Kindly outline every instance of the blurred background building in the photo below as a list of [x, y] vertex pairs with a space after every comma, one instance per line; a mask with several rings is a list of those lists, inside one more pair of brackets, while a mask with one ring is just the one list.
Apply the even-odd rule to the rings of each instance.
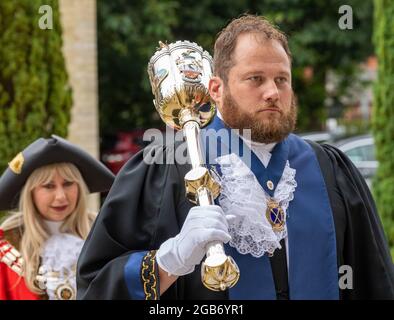
[[[72, 142], [80, 146], [97, 158], [100, 158], [99, 149], [98, 95], [97, 52], [96, 0], [59, 0], [59, 5], [61, 21], [63, 32], [63, 51], [70, 83], [73, 93], [73, 102], [70, 121], [68, 128], [68, 139]], [[90, 195], [90, 207], [95, 210], [99, 209], [98, 194]]]

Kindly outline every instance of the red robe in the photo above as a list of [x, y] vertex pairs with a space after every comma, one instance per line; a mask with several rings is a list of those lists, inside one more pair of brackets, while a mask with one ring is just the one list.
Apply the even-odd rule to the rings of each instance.
[[9, 249], [5, 250], [1, 250], [7, 247], [4, 247], [9, 244], [14, 247], [15, 243], [10, 242], [7, 236], [7, 232], [4, 232], [0, 229], [0, 300], [37, 300], [42, 299], [41, 296], [34, 293], [29, 290], [26, 285], [24, 278], [17, 273], [13, 270], [3, 261], [1, 261], [5, 253], [9, 251]]

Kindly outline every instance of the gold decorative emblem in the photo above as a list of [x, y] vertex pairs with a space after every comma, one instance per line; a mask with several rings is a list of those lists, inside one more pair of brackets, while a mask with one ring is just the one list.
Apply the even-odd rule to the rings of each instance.
[[12, 161], [8, 164], [11, 171], [12, 171], [16, 174], [20, 174], [21, 173], [24, 162], [24, 158], [22, 153], [20, 151], [20, 153], [16, 155]]
[[62, 300], [75, 300], [75, 291], [74, 289], [68, 281], [67, 282], [60, 285], [56, 288], [55, 292], [57, 299]]
[[183, 57], [179, 57], [176, 61], [178, 68], [182, 75], [182, 79], [187, 82], [200, 82], [202, 73], [203, 66], [201, 61], [199, 60], [198, 55], [194, 50], [190, 49], [180, 55]]
[[275, 232], [279, 232], [283, 230], [284, 229], [285, 219], [285, 215], [283, 210], [281, 206], [276, 202], [272, 200], [269, 200], [267, 204], [266, 217]]

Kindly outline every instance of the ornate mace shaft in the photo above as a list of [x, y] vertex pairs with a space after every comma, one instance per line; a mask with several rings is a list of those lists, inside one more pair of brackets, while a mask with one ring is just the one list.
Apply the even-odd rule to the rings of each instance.
[[[192, 168], [185, 176], [186, 197], [198, 206], [211, 205], [220, 192], [220, 185], [212, 177], [205, 165], [200, 135], [200, 129], [208, 123], [215, 114], [215, 108], [207, 90], [209, 79], [212, 74], [212, 59], [209, 54], [196, 44], [185, 41], [179, 41], [168, 45], [160, 43], [160, 47], [151, 59], [148, 65], [148, 71], [153, 93], [155, 97], [154, 104], [163, 121], [172, 128], [182, 130], [187, 146], [189, 158]], [[208, 288], [215, 291], [224, 290], [235, 285], [239, 278], [239, 270], [234, 260], [225, 254], [222, 242], [212, 242], [207, 247], [206, 259], [202, 264], [201, 274], [203, 284]]]

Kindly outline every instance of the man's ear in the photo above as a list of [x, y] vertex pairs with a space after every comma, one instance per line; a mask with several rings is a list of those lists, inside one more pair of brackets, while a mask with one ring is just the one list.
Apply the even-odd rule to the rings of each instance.
[[221, 103], [223, 92], [223, 83], [222, 79], [216, 76], [215, 76], [210, 79], [208, 87], [211, 98], [214, 100], [217, 105], [220, 105]]

